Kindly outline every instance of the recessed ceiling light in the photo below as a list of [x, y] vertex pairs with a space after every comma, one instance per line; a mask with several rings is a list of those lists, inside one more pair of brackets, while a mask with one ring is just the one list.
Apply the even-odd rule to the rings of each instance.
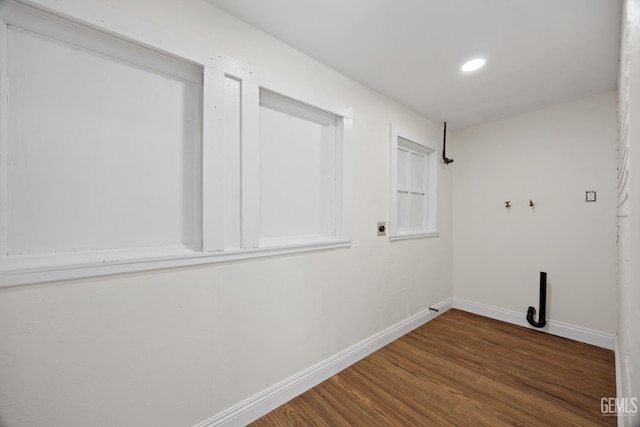
[[485, 65], [485, 60], [481, 58], [475, 58], [463, 64], [461, 68], [461, 71], [465, 72], [469, 72], [474, 71], [480, 68]]

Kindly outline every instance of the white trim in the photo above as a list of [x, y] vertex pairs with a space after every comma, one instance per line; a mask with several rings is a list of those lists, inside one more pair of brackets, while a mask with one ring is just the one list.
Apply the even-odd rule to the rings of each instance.
[[3, 17], [0, 21], [0, 127], [0, 260], [8, 253], [8, 246], [7, 242], [8, 232], [8, 178], [9, 174], [8, 149], [8, 122], [9, 100], [8, 67], [1, 64], [7, 64], [8, 54], [8, 26]]
[[328, 358], [280, 382], [234, 406], [193, 427], [244, 426], [336, 374], [388, 344], [431, 320], [451, 307], [451, 298], [450, 298], [431, 307], [439, 309], [439, 313], [426, 309]]
[[5, 269], [0, 270], [0, 288], [22, 285], [119, 274], [208, 264], [298, 253], [350, 247], [352, 241], [340, 240], [310, 243], [280, 247], [258, 248], [231, 251], [203, 252], [194, 252], [186, 250], [162, 256], [155, 252], [147, 254], [140, 253], [138, 258], [132, 258], [129, 252], [126, 259], [112, 260], [50, 266], [45, 265], [37, 267]]
[[430, 232], [411, 234], [401, 234], [393, 235], [389, 236], [389, 240], [392, 241], [408, 240], [412, 239], [421, 238], [434, 237], [438, 237], [440, 236], [440, 232], [436, 231], [434, 232]]
[[326, 112], [314, 106], [286, 96], [272, 92], [261, 86], [259, 93], [259, 104], [270, 109], [278, 111], [285, 114], [290, 115], [325, 126], [332, 127], [336, 127], [338, 121], [341, 117], [329, 112]]
[[352, 239], [351, 217], [352, 211], [352, 161], [353, 119], [344, 116], [337, 124], [337, 137], [341, 139], [335, 142], [341, 148], [335, 152], [335, 181], [342, 184], [335, 187], [335, 204], [334, 208], [335, 216], [335, 232], [336, 236], [349, 241]]
[[225, 146], [219, 141], [224, 141], [224, 93], [225, 77], [224, 73], [209, 67], [204, 67], [203, 82], [203, 109], [202, 164], [202, 250], [206, 252], [224, 249], [224, 223], [225, 215], [224, 198], [225, 158], [224, 154]]
[[246, 80], [241, 80], [241, 87], [241, 172], [241, 247], [246, 248], [255, 248], [259, 246], [260, 232], [260, 133], [259, 86]]
[[[616, 378], [616, 397], [619, 398], [623, 397], [622, 382], [621, 360], [619, 343], [617, 334], [614, 339], [615, 368]], [[618, 427], [626, 427], [626, 416], [621, 416], [620, 413], [617, 417], [617, 423]]]
[[274, 94], [297, 100], [312, 107], [335, 115], [341, 117], [348, 118], [354, 120], [353, 111], [352, 107], [339, 105], [325, 98], [323, 94], [316, 91], [303, 88], [291, 85], [282, 79], [277, 79], [265, 73], [260, 73], [259, 77], [255, 72], [254, 75], [247, 78], [248, 79], [252, 78], [260, 81], [260, 87]]
[[458, 309], [501, 321], [551, 334], [600, 347], [611, 350], [614, 350], [615, 335], [561, 322], [548, 320], [545, 328], [535, 328], [528, 324], [526, 320], [526, 308], [521, 313], [501, 308], [454, 297], [453, 300], [453, 308]]

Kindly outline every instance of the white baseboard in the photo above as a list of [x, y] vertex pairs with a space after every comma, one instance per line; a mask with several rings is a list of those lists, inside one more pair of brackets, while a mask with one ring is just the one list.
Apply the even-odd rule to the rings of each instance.
[[453, 298], [447, 298], [447, 299], [439, 303], [432, 306], [430, 307], [435, 309], [439, 311], [432, 311], [432, 318], [434, 318], [452, 308], [453, 308]]
[[293, 376], [284, 380], [236, 405], [193, 427], [223, 427], [244, 426], [269, 412], [341, 371], [360, 360], [446, 311], [452, 307], [452, 298], [449, 298], [433, 306], [438, 312], [427, 309], [396, 324]]
[[462, 310], [494, 319], [540, 331], [581, 342], [612, 350], [614, 350], [615, 344], [615, 335], [589, 329], [555, 321], [548, 320], [545, 328], [533, 328], [526, 320], [526, 311], [520, 313], [455, 297], [453, 299], [453, 308]]

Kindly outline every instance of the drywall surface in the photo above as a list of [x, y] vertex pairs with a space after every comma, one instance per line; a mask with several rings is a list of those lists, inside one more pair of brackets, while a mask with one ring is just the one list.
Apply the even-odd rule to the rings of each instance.
[[[637, 118], [640, 107], [640, 22], [640, 0], [627, 0], [624, 4], [622, 22], [619, 89], [619, 119], [618, 170], [618, 271], [619, 295], [618, 334], [619, 385], [620, 398], [633, 399], [640, 399], [640, 255], [640, 229], [636, 226], [640, 212], [640, 197], [638, 193], [640, 186], [640, 123]], [[640, 422], [640, 414], [629, 412], [622, 417], [625, 426], [637, 426]]]
[[22, 286], [0, 290], [0, 424], [4, 427], [191, 426], [200, 422], [438, 302], [452, 297], [452, 215], [451, 170], [439, 165], [439, 237], [390, 242], [387, 237], [377, 237], [377, 221], [389, 221], [389, 122], [420, 132], [440, 151], [441, 126], [429, 121], [214, 8], [202, 0], [104, 0], [105, 4], [132, 18], [156, 25], [176, 36], [245, 62], [294, 85], [321, 91], [327, 99], [353, 107], [353, 177], [352, 244], [350, 248], [89, 279]]
[[[526, 314], [528, 305], [538, 307], [540, 270], [548, 273], [547, 319], [613, 335], [616, 330], [616, 192], [615, 188], [616, 148], [616, 92], [607, 92], [596, 96], [455, 132], [451, 136], [451, 157], [455, 158], [454, 168], [454, 297]], [[585, 191], [596, 191], [596, 203], [585, 203]], [[511, 208], [504, 207], [506, 201], [511, 201]]]

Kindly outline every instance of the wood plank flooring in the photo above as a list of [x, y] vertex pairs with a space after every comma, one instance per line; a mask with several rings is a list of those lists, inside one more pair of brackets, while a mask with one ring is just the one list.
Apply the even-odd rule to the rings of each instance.
[[362, 360], [254, 422], [252, 426], [542, 426], [616, 426], [617, 418], [601, 416], [600, 403], [601, 397], [616, 397], [614, 352], [600, 348], [486, 318], [458, 310], [450, 310]]

